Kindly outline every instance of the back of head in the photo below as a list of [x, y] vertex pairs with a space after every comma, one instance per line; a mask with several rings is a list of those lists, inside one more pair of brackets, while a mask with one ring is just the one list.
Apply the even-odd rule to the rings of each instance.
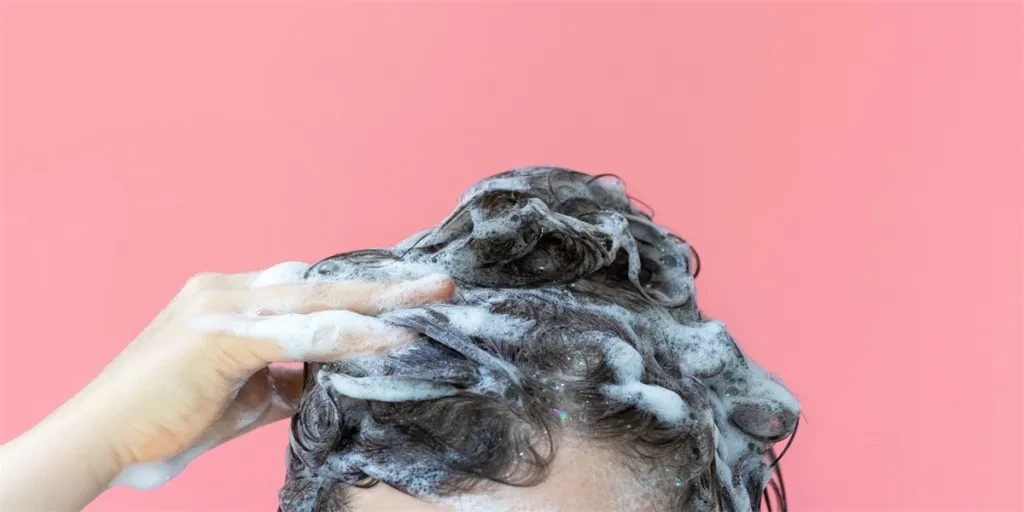
[[[423, 333], [419, 342], [390, 353], [306, 366], [306, 388], [292, 425], [287, 481], [280, 494], [282, 511], [345, 510], [348, 488], [381, 482], [414, 496], [429, 497], [455, 496], [492, 483], [529, 487], [547, 479], [564, 440], [574, 438], [615, 455], [625, 475], [641, 479], [657, 490], [659, 507], [668, 510], [758, 510], [777, 464], [772, 445], [795, 432], [800, 405], [778, 381], [745, 356], [721, 323], [705, 317], [698, 307], [693, 284], [698, 264], [691, 247], [631, 204], [621, 180], [554, 168], [525, 168], [490, 177], [469, 188], [446, 220], [390, 249], [358, 251], [329, 257], [310, 268], [307, 279], [397, 280], [439, 273], [451, 274], [458, 286], [455, 301], [385, 314], [383, 320]], [[772, 482], [775, 503], [784, 501], [784, 490]]]

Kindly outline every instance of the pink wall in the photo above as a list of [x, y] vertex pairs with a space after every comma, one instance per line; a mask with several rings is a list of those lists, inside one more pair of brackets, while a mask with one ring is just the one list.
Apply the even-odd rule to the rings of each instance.
[[[143, 327], [191, 272], [255, 270], [286, 259], [314, 259], [343, 250], [389, 244], [442, 218], [465, 186], [487, 174], [524, 164], [559, 163], [595, 173], [618, 173], [664, 222], [697, 244], [705, 264], [699, 285], [706, 310], [728, 321], [747, 350], [785, 378], [805, 405], [806, 419], [785, 465], [794, 510], [1022, 510], [1022, 106], [1022, 12], [1020, 3], [588, 4], [347, 4], [328, 7], [281, 4], [258, 6], [6, 6], [2, 8], [2, 115], [0, 383], [0, 441], [25, 430], [89, 380]], [[282, 476], [286, 426], [278, 424], [213, 452], [156, 493], [117, 489], [99, 499], [90, 511], [272, 511]]]

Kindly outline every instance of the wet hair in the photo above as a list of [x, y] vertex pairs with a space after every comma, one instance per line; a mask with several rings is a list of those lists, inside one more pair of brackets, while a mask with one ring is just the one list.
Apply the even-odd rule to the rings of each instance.
[[786, 495], [773, 445], [795, 434], [800, 408], [780, 381], [745, 356], [723, 325], [699, 310], [693, 284], [700, 265], [695, 252], [683, 239], [660, 226], [626, 194], [623, 182], [614, 176], [593, 176], [561, 168], [539, 167], [512, 170], [480, 181], [465, 192], [454, 211], [442, 222], [389, 249], [362, 250], [330, 256], [309, 269], [307, 279], [396, 280], [446, 272], [458, 285], [453, 301], [389, 313], [382, 319], [421, 333], [420, 341], [391, 353], [306, 365], [306, 386], [291, 425], [286, 482], [280, 493], [280, 511], [347, 511], [348, 490], [381, 482], [414, 496], [448, 496], [471, 491], [490, 481], [513, 486], [535, 486], [546, 479], [563, 433], [571, 433], [622, 456], [623, 470], [659, 476], [667, 510], [736, 511], [786, 508]]

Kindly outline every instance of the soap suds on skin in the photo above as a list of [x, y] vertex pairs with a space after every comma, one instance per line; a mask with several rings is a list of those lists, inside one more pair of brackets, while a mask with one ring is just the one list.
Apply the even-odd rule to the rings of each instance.
[[[397, 327], [373, 318], [342, 310], [330, 310], [306, 314], [294, 314], [259, 317], [255, 315], [209, 315], [192, 320], [193, 327], [201, 330], [223, 332], [233, 335], [278, 342], [285, 357], [301, 360], [334, 355], [345, 346], [372, 351], [402, 346], [418, 338], [418, 333]], [[133, 464], [126, 468], [112, 481], [111, 485], [148, 489], [157, 488], [179, 474], [194, 459], [218, 444], [220, 440], [204, 440], [165, 460]], [[418, 400], [454, 394], [454, 388], [425, 383], [374, 382], [374, 378], [344, 381], [342, 376], [332, 375], [330, 381], [338, 390], [344, 389], [360, 398]], [[311, 265], [300, 262], [285, 262], [263, 270], [249, 286], [254, 289], [286, 284], [310, 283], [304, 277]], [[381, 304], [403, 303], [413, 296], [441, 287], [448, 280], [446, 276], [434, 274], [414, 282], [403, 283], [392, 288], [381, 299]], [[240, 431], [252, 425], [272, 406], [290, 407], [276, 392], [270, 394], [270, 399], [243, 413], [238, 418], [236, 428]], [[232, 390], [225, 412], [234, 404], [246, 381], [240, 381]]]
[[419, 303], [425, 295], [435, 294], [443, 288], [449, 286], [450, 278], [443, 274], [431, 274], [424, 277], [420, 277], [414, 280], [403, 281], [393, 286], [381, 295], [377, 300], [377, 305], [382, 309], [414, 305]]
[[206, 451], [214, 447], [217, 443], [210, 441], [192, 446], [179, 454], [161, 461], [132, 464], [119, 473], [112, 482], [110, 486], [125, 486], [145, 490], [155, 489], [181, 473], [189, 463]]
[[[426, 296], [449, 286], [450, 278], [438, 268], [420, 264], [400, 266], [390, 270], [388, 278], [381, 280], [379, 275], [373, 279], [353, 273], [342, 276], [336, 275], [324, 275], [319, 272], [309, 272], [311, 265], [300, 262], [286, 262], [274, 266], [260, 273], [249, 286], [253, 289], [265, 288], [288, 284], [298, 284], [311, 285], [317, 282], [326, 282], [342, 280], [389, 282], [393, 284], [374, 299], [377, 307], [384, 310], [417, 304]], [[289, 297], [285, 296], [267, 303], [253, 305], [250, 313], [254, 315], [279, 312], [293, 300], [305, 298], [303, 296]], [[343, 306], [340, 297], [336, 299], [338, 303], [332, 305], [329, 297], [322, 297], [326, 305], [334, 310]], [[297, 294], [300, 290], [289, 290]]]
[[375, 266], [344, 265], [328, 260], [314, 265], [307, 274], [309, 280], [318, 281], [358, 280], [363, 281], [386, 282], [409, 281], [446, 273], [444, 265], [422, 262], [414, 262], [402, 260], [389, 260], [386, 264]]
[[251, 284], [250, 288], [259, 288], [283, 284], [299, 283], [304, 281], [304, 275], [311, 266], [307, 263], [291, 261], [293, 262], [286, 262], [275, 265], [261, 272]]
[[[194, 444], [180, 453], [163, 460], [133, 464], [127, 467], [113, 479], [110, 485], [132, 487], [138, 489], [147, 490], [159, 487], [182, 472], [188, 464], [204, 453], [250, 427], [273, 407], [289, 410], [294, 408], [284, 400], [278, 392], [272, 375], [268, 375], [269, 394], [257, 403], [244, 405], [238, 415], [233, 426], [233, 431], [221, 432], [211, 430]], [[241, 380], [233, 388], [229, 400], [217, 422], [222, 422], [224, 415], [241, 406], [241, 401], [238, 397], [242, 389], [253, 380]]]
[[242, 337], [277, 342], [285, 356], [295, 360], [318, 360], [324, 358], [333, 359], [346, 348], [351, 348], [351, 356], [361, 352], [381, 351], [401, 346], [418, 338], [418, 333], [389, 324], [378, 319], [343, 310], [329, 310], [305, 314], [291, 314], [270, 316], [257, 319], [245, 316], [227, 315], [213, 315], [201, 317], [191, 321], [195, 328], [211, 332], [219, 332]]

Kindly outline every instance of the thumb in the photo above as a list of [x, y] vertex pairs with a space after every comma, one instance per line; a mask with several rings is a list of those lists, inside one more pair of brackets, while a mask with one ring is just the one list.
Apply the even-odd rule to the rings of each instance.
[[238, 391], [221, 415], [205, 433], [187, 449], [165, 460], [132, 464], [113, 480], [112, 485], [125, 485], [142, 489], [151, 489], [161, 485], [181, 472], [191, 461], [213, 448], [260, 427], [292, 416], [303, 387], [303, 372], [302, 368], [282, 367], [266, 367], [253, 374]]

